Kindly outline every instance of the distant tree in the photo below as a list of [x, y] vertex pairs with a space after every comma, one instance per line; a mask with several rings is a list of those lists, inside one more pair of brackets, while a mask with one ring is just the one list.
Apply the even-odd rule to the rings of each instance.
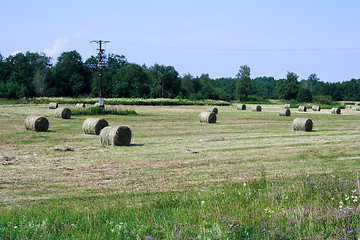
[[90, 70], [82, 61], [80, 54], [74, 50], [69, 52], [64, 52], [58, 57], [57, 62], [53, 68], [53, 77], [50, 88], [51, 95], [56, 96], [77, 96], [89, 94], [91, 89], [91, 74]]
[[130, 63], [120, 69], [114, 77], [114, 90], [112, 96], [115, 97], [123, 97], [136, 98], [147, 97], [150, 92], [150, 83], [149, 78], [146, 72], [140, 65]]
[[11, 55], [7, 58], [5, 60], [1, 59], [1, 65], [3, 65], [3, 69], [0, 72], [0, 97], [10, 98], [14, 98], [31, 97], [42, 95], [43, 91], [39, 91], [37, 77], [42, 75], [42, 90], [45, 88], [47, 79], [46, 74], [43, 74], [48, 70], [51, 65], [50, 62], [50, 58], [42, 54], [26, 52], [27, 53], [18, 53], [14, 55]]
[[352, 101], [359, 101], [360, 99], [360, 79], [351, 79], [350, 81], [344, 82], [342, 83], [343, 95], [343, 100]]
[[236, 83], [237, 79], [233, 78], [219, 78], [212, 81], [212, 85], [217, 89], [218, 89], [219, 95], [220, 93], [219, 98], [222, 100], [227, 100], [227, 101], [231, 100], [236, 99]]
[[198, 81], [199, 82], [201, 87], [199, 92], [196, 94], [196, 98], [199, 99], [215, 99], [213, 100], [219, 99], [219, 95], [216, 90], [216, 88], [214, 88], [212, 84], [212, 80], [209, 76], [209, 74], [203, 74], [199, 77], [197, 77]]
[[272, 77], [258, 77], [256, 78], [251, 80], [252, 92], [252, 94], [258, 97], [266, 99], [273, 99], [277, 97], [276, 94], [276, 85], [277, 81]]
[[290, 72], [288, 72], [287, 77], [288, 78], [279, 80], [276, 86], [277, 93], [280, 99], [290, 100], [292, 99], [296, 99], [299, 89], [299, 82], [297, 81], [298, 77], [299, 76], [294, 73]]
[[178, 72], [176, 71], [174, 67], [155, 64], [156, 65], [150, 67], [147, 71], [149, 75], [151, 83], [151, 97], [152, 97], [159, 98], [157, 97], [166, 98], [173, 98], [177, 96], [180, 92], [181, 83], [180, 80]]
[[251, 84], [250, 73], [250, 69], [248, 66], [244, 65], [242, 67], [241, 65], [238, 73], [236, 76], [237, 81], [236, 82], [236, 94], [238, 99], [243, 101], [246, 100], [247, 100], [249, 94], [251, 94]]
[[299, 88], [299, 89], [296, 99], [297, 102], [312, 102], [312, 95], [309, 89], [303, 88]]
[[[103, 56], [102, 60], [106, 62], [106, 66], [102, 72], [102, 96], [108, 97], [113, 94], [114, 88], [115, 83], [113, 78], [121, 68], [127, 65], [128, 63], [124, 55], [108, 54], [108, 56]], [[98, 68], [99, 55], [96, 56], [92, 56], [84, 62], [90, 69], [92, 74], [91, 87], [91, 95], [95, 97], [99, 96], [99, 66]]]

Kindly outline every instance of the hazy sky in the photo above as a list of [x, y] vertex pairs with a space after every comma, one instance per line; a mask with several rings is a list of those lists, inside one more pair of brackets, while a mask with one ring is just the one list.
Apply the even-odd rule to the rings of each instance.
[[215, 1], [209, 0], [112, 0], [93, 1], [89, 0], [12, 0], [1, 2], [0, 18], [1, 22], [0, 53], [5, 57], [18, 51], [43, 52], [55, 59], [64, 51], [77, 50], [85, 60], [92, 55], [96, 55], [98, 46], [90, 40], [109, 40], [111, 43], [105, 45], [106, 53], [125, 55], [129, 62], [151, 66], [155, 63], [174, 66], [181, 76], [188, 73], [195, 77], [207, 72], [212, 78], [235, 77], [241, 65], [248, 65], [251, 70], [251, 77], [271, 76], [277, 79], [285, 78], [288, 71], [298, 74], [299, 80], [308, 78], [314, 72], [323, 82], [337, 82], [360, 78], [360, 1], [356, 0], [228, 0]]

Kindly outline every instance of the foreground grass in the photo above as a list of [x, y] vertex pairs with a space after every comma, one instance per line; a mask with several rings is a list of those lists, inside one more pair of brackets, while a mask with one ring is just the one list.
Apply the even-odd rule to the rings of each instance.
[[262, 172], [258, 178], [249, 179], [241, 183], [180, 191], [161, 192], [157, 193], [119, 194], [99, 194], [92, 196], [76, 196], [44, 201], [26, 202], [22, 205], [10, 208], [1, 208], [0, 213], [0, 239], [7, 239], [339, 239], [357, 239], [360, 235], [360, 217], [359, 192], [357, 188], [356, 173], [341, 173], [325, 175], [300, 176], [289, 180], [270, 181], [266, 180], [266, 173]]

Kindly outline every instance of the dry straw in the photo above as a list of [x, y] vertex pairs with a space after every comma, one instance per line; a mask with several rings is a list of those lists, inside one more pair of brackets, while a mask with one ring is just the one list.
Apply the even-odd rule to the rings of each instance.
[[131, 131], [129, 127], [125, 126], [107, 126], [102, 129], [100, 133], [100, 140], [103, 145], [108, 146], [126, 146], [130, 145], [131, 141]]
[[332, 108], [331, 110], [331, 114], [341, 114], [341, 109], [339, 108]]
[[49, 105], [49, 109], [57, 109], [58, 107], [58, 103], [54, 102], [50, 102]]
[[306, 112], [307, 111], [307, 107], [305, 106], [299, 106], [298, 109], [298, 111], [302, 112]]
[[253, 106], [252, 109], [252, 111], [262, 111], [262, 109], [260, 105], [256, 105], [258, 106]]
[[284, 107], [286, 109], [290, 109], [291, 107], [291, 105], [289, 104], [285, 104]]
[[71, 110], [67, 108], [57, 108], [54, 112], [55, 118], [70, 119], [71, 117]]
[[78, 108], [85, 108], [85, 103], [76, 103], [75, 107]]
[[103, 128], [108, 126], [109, 125], [107, 121], [105, 119], [97, 118], [87, 118], [83, 123], [82, 128], [84, 133], [86, 134], [99, 135], [101, 131]]
[[290, 116], [291, 114], [291, 113], [290, 109], [281, 109], [279, 112], [279, 116]]
[[218, 109], [215, 107], [208, 107], [206, 110], [206, 112], [212, 112], [216, 114], [218, 114]]
[[237, 110], [246, 110], [246, 105], [244, 104], [241, 104], [237, 105]]
[[215, 113], [213, 112], [203, 112], [199, 114], [199, 119], [201, 123], [216, 123], [217, 118]]
[[49, 126], [49, 122], [45, 117], [30, 115], [25, 120], [25, 129], [27, 130], [40, 132], [44, 132], [48, 130]]
[[356, 111], [360, 111], [360, 106], [357, 106], [356, 109]]
[[320, 111], [321, 109], [321, 107], [319, 106], [314, 106], [316, 105], [312, 106], [312, 110], [315, 111]]
[[311, 119], [303, 118], [296, 118], [293, 120], [293, 124], [292, 124], [294, 132], [295, 131], [312, 131], [313, 125], [313, 123]]

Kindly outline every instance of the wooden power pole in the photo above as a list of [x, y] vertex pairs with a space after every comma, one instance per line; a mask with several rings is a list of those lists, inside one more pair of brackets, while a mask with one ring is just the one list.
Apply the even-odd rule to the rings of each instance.
[[102, 69], [106, 67], [106, 63], [102, 58], [105, 51], [106, 50], [102, 49], [102, 44], [105, 44], [111, 42], [109, 41], [98, 40], [94, 40], [90, 42], [92, 43], [94, 42], [98, 44], [99, 44], [99, 59], [98, 63], [99, 71], [99, 106], [103, 108], [104, 108], [104, 102], [102, 96]]

